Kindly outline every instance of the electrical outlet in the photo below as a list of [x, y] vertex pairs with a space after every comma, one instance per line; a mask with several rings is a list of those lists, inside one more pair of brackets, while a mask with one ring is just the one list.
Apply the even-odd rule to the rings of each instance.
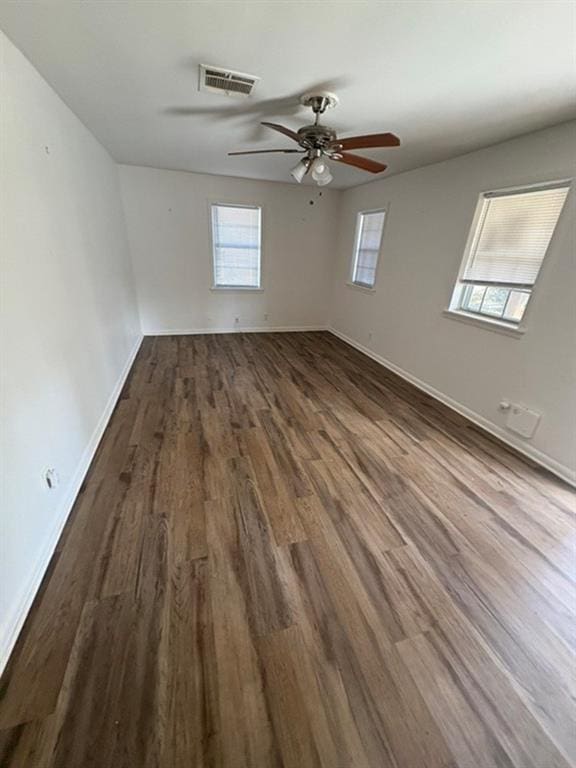
[[373, 335], [373, 334], [371, 331], [368, 335], [368, 341], [372, 341]]
[[264, 320], [267, 321], [269, 317], [268, 313], [265, 313], [264, 316]]
[[59, 485], [60, 480], [58, 474], [54, 468], [47, 468], [44, 474], [44, 480], [46, 487], [50, 490], [55, 490]]
[[525, 438], [531, 438], [534, 434], [541, 418], [541, 414], [526, 407], [520, 404], [510, 403], [510, 407], [506, 419], [506, 427]]
[[239, 322], [239, 317], [235, 317], [235, 324], [238, 324]]

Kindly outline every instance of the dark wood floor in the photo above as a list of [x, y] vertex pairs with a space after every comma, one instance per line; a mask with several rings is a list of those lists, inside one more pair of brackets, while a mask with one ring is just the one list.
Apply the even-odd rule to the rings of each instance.
[[567, 486], [516, 456], [461, 418], [327, 333], [146, 338], [4, 678], [0, 708], [0, 764], [41, 768], [275, 768], [567, 768], [576, 758], [574, 649], [575, 495]]

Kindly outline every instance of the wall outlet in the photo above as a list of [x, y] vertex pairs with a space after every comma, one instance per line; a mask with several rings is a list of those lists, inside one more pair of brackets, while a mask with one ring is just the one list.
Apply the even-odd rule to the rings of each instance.
[[531, 410], [519, 404], [511, 403], [507, 415], [506, 424], [507, 428], [525, 438], [531, 438], [535, 431], [541, 418], [541, 414]]
[[55, 490], [59, 485], [60, 479], [58, 474], [54, 468], [47, 468], [44, 473], [44, 480], [46, 487], [50, 490]]
[[373, 335], [373, 334], [371, 331], [368, 335], [368, 341], [372, 341]]
[[239, 322], [239, 317], [235, 317], [235, 324], [238, 324]]
[[264, 320], [267, 321], [268, 321], [269, 317], [268, 313], [265, 313], [264, 316]]

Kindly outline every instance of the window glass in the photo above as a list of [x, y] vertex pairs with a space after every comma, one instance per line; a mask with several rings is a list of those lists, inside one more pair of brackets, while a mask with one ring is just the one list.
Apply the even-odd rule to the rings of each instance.
[[261, 269], [261, 209], [257, 207], [238, 206], [215, 204], [212, 208], [212, 229], [213, 251], [214, 287], [222, 287], [259, 288]]

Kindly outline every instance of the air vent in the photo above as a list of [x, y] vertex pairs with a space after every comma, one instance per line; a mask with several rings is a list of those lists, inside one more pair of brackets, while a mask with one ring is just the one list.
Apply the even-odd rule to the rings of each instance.
[[245, 97], [250, 96], [255, 86], [260, 78], [244, 73], [214, 67], [206, 65], [200, 65], [200, 77], [199, 90], [217, 93], [222, 93], [229, 96]]

